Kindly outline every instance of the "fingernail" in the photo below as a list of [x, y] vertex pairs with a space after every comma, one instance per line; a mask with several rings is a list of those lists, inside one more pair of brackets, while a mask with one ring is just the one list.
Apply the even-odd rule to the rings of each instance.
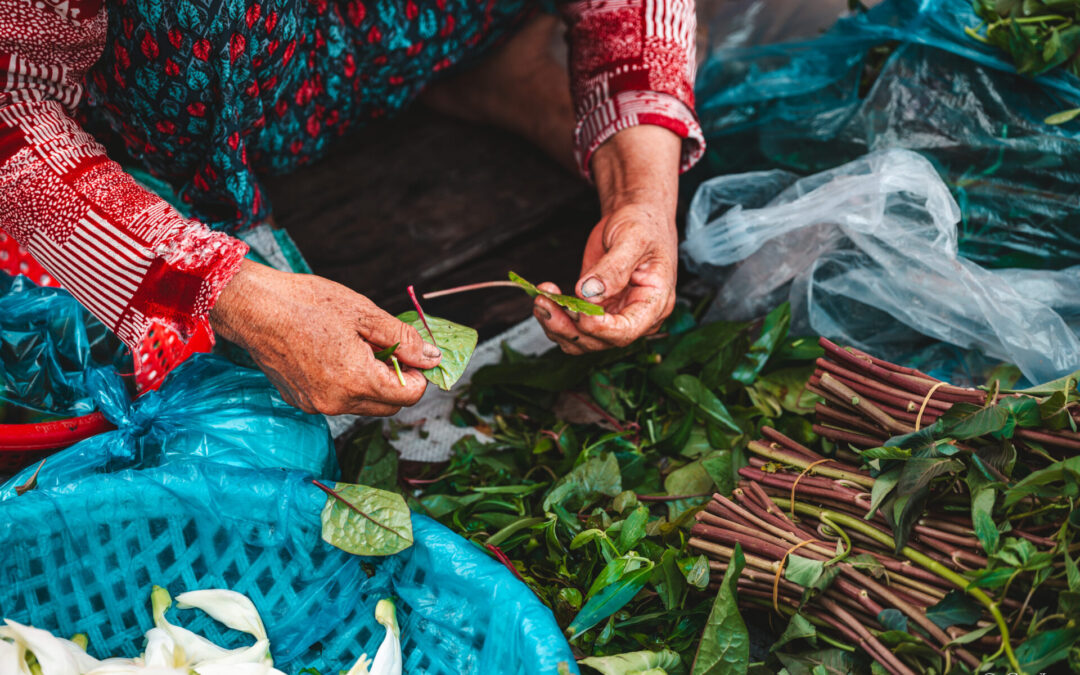
[[441, 357], [442, 354], [440, 349], [434, 345], [428, 343], [424, 343], [423, 352], [424, 356], [432, 359], [436, 358]]
[[595, 297], [603, 294], [606, 289], [602, 281], [595, 277], [591, 277], [583, 283], [581, 288], [582, 294], [585, 298]]
[[544, 308], [540, 307], [536, 307], [534, 311], [537, 316], [545, 320], [549, 320], [552, 318], [550, 312]]

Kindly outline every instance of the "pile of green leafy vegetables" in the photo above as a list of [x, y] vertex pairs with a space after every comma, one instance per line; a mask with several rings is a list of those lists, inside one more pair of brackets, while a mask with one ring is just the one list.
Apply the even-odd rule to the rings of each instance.
[[708, 635], [695, 666], [694, 659], [716, 593], [705, 591], [710, 577], [707, 559], [688, 550], [687, 539], [694, 517], [715, 490], [728, 494], [735, 485], [746, 445], [766, 423], [803, 442], [813, 441], [810, 416], [818, 399], [803, 388], [821, 351], [813, 338], [789, 339], [790, 310], [785, 304], [757, 323], [698, 323], [692, 310], [678, 308], [658, 335], [617, 350], [572, 358], [555, 350], [535, 358], [505, 348], [501, 364], [480, 369], [456, 407], [454, 423], [479, 430], [492, 441], [469, 436], [457, 443], [448, 465], [401, 466], [393, 441], [424, 430], [371, 424], [358, 430], [341, 452], [344, 480], [402, 493], [415, 512], [429, 515], [480, 546], [513, 570], [552, 610], [583, 664], [604, 673], [657, 672], [716, 672]]

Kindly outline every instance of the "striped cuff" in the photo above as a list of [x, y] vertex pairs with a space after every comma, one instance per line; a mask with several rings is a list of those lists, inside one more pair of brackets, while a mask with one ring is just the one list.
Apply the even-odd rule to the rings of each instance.
[[684, 172], [691, 168], [704, 154], [705, 145], [704, 136], [695, 116], [687, 105], [674, 96], [660, 92], [644, 91], [622, 91], [604, 101], [579, 120], [575, 130], [575, 157], [580, 171], [586, 179], [591, 180], [590, 162], [595, 151], [618, 131], [635, 126], [645, 124], [658, 126], [668, 129], [683, 139], [680, 172]]

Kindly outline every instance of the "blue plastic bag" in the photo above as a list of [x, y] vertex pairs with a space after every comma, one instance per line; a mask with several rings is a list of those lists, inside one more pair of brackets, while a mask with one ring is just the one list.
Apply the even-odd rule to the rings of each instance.
[[[266, 623], [276, 665], [290, 674], [310, 666], [327, 675], [349, 668], [362, 652], [373, 656], [385, 631], [374, 621], [374, 604], [383, 597], [396, 597], [405, 671], [411, 675], [511, 674], [534, 675], [557, 673], [560, 663], [577, 672], [570, 648], [550, 611], [529, 589], [478, 548], [426, 517], [413, 515], [414, 545], [397, 556], [361, 559], [322, 542], [320, 514], [328, 498], [300, 472], [255, 470], [194, 460], [146, 470], [91, 476], [68, 486], [36, 490], [0, 505], [0, 616], [63, 634], [87, 633], [90, 653], [97, 657], [138, 655], [144, 632], [152, 626], [149, 598], [151, 585], [162, 585], [174, 594], [191, 589], [228, 588], [250, 596]], [[250, 643], [250, 637], [231, 632], [200, 614], [185, 612], [182, 624], [230, 648]]]
[[83, 308], [66, 290], [36, 286], [24, 276], [13, 277], [0, 273], [0, 399], [26, 407], [61, 415], [76, 416], [88, 414], [94, 410], [94, 400], [86, 379], [99, 369], [114, 370], [124, 361], [122, 345], [106, 328]]
[[[118, 428], [83, 441], [46, 459], [36, 481], [40, 487], [53, 487], [76, 481], [92, 474], [132, 468], [148, 468], [195, 458], [207, 459], [219, 463], [258, 468], [295, 470], [333, 479], [338, 471], [335, 452], [325, 418], [305, 413], [285, 402], [263, 373], [237, 365], [211, 354], [196, 354], [172, 372], [159, 389], [132, 400], [117, 372], [107, 369], [91, 370], [86, 383], [94, 395], [96, 406]], [[0, 487], [0, 501], [15, 496], [15, 487], [28, 481], [37, 466], [28, 467]]]
[[697, 110], [711, 148], [706, 173], [714, 175], [780, 167], [803, 175], [824, 171], [874, 151], [896, 148], [915, 149], [933, 162], [960, 206], [959, 254], [986, 267], [1064, 268], [1080, 259], [1080, 122], [1054, 126], [1043, 121], [1050, 114], [1080, 105], [1080, 80], [1062, 70], [1034, 79], [1019, 75], [1002, 51], [971, 38], [963, 30], [980, 25], [969, 0], [886, 0], [865, 13], [845, 17], [818, 39], [784, 44], [740, 46], [728, 36], [718, 35], [713, 42], [727, 46], [713, 50], [700, 70], [696, 86]]

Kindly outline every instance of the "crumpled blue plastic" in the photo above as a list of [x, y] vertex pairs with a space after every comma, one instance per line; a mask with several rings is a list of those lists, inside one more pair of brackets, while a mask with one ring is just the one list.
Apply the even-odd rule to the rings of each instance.
[[99, 368], [114, 369], [122, 362], [120, 342], [66, 291], [54, 288], [38, 287], [23, 276], [13, 277], [0, 273], [0, 399], [45, 412], [73, 416], [84, 415], [93, 411], [94, 400], [86, 379]]
[[[301, 472], [260, 470], [193, 460], [154, 468], [87, 477], [77, 483], [35, 490], [0, 505], [0, 616], [65, 634], [87, 633], [92, 656], [135, 656], [142, 648], [142, 635], [152, 624], [149, 601], [151, 585], [162, 585], [174, 594], [196, 588], [230, 588], [251, 597], [266, 623], [276, 665], [291, 674], [310, 666], [327, 675], [349, 668], [362, 651], [373, 657], [385, 631], [374, 621], [374, 607], [379, 598], [395, 597], [401, 629], [405, 673], [449, 675], [507, 673], [529, 675], [556, 673], [563, 662], [570, 673], [578, 673], [570, 648], [551, 613], [527, 587], [479, 549], [430, 519], [413, 514], [414, 545], [399, 555], [368, 559], [345, 553], [322, 541], [320, 514], [328, 498]], [[226, 630], [198, 612], [174, 612], [169, 618], [232, 648], [250, 643], [251, 637]]]
[[[267, 469], [291, 469], [333, 479], [338, 471], [335, 451], [325, 418], [305, 413], [285, 402], [263, 373], [236, 365], [213, 354], [196, 354], [172, 372], [159, 388], [132, 400], [121, 377], [112, 369], [95, 369], [87, 374], [85, 383], [93, 393], [95, 406], [118, 428], [87, 439], [46, 459], [36, 480], [39, 487], [51, 487], [79, 480], [86, 476], [136, 467], [147, 468], [194, 458], [208, 459], [219, 463]], [[25, 483], [38, 467], [30, 466], [0, 486], [0, 501], [14, 497], [17, 486]]]
[[[1077, 263], [1080, 251], [1080, 124], [1047, 125], [1044, 119], [1052, 113], [1080, 106], [1080, 80], [1060, 68], [1036, 79], [1018, 75], [1005, 52], [971, 38], [963, 30], [981, 24], [969, 0], [885, 0], [866, 12], [843, 18], [818, 39], [762, 46], [740, 44], [736, 35], [717, 32], [712, 41], [723, 47], [712, 50], [699, 72], [696, 85], [697, 111], [710, 148], [707, 165], [698, 172], [711, 176], [780, 167], [804, 175], [822, 172], [875, 151], [897, 148], [916, 150], [933, 162], [961, 207], [960, 254], [986, 267], [1058, 269]], [[871, 87], [866, 87], [868, 71], [876, 70]], [[759, 20], [768, 20], [768, 12], [759, 12]]]

